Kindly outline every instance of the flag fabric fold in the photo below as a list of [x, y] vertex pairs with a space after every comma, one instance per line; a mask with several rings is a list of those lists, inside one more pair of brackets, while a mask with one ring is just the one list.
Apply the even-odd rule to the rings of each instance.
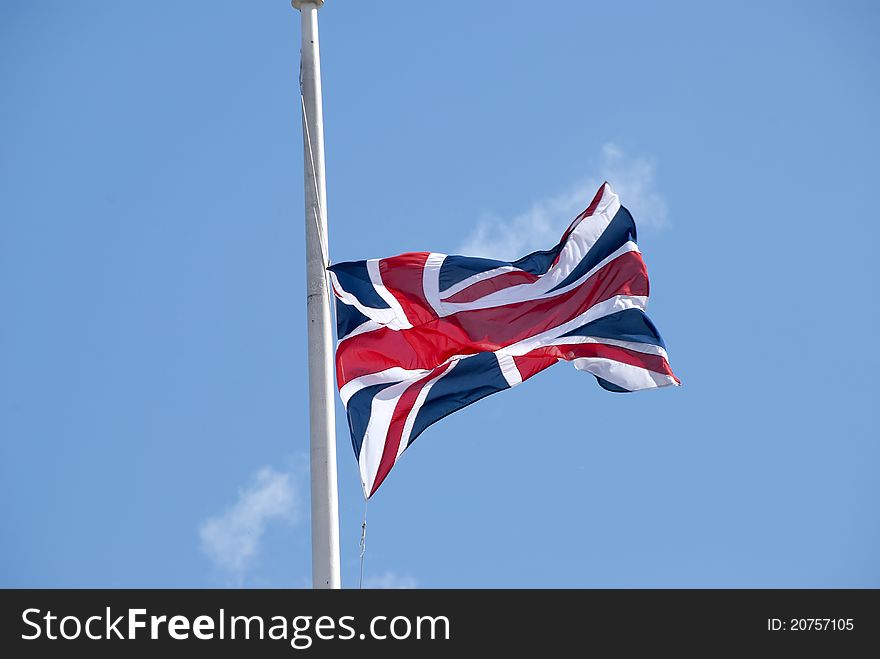
[[366, 498], [374, 494], [404, 450], [432, 423], [488, 395], [514, 387], [560, 360], [569, 361], [578, 369], [593, 374], [602, 388], [619, 393], [680, 384], [670, 368], [663, 338], [645, 313], [649, 290], [647, 271], [636, 243], [635, 221], [606, 182], [586, 210], [576, 217], [555, 247], [509, 262], [425, 252], [409, 253], [393, 257], [335, 264], [328, 269], [336, 298], [337, 338], [336, 375]]

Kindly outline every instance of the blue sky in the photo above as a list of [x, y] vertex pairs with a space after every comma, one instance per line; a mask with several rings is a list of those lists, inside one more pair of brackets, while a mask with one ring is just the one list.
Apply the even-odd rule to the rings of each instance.
[[[879, 318], [873, 293], [880, 141], [880, 12], [872, 2], [616, 3], [488, 1], [468, 4], [330, 1], [321, 12], [331, 255], [335, 262], [421, 250], [513, 257], [552, 244], [606, 176], [635, 216], [653, 287], [649, 313], [664, 335], [681, 388], [614, 396], [565, 363], [446, 419], [423, 433], [369, 504], [366, 584], [393, 587], [880, 587], [880, 444], [875, 419], [880, 359], [871, 345]], [[299, 15], [284, 2], [19, 2], [0, 8], [0, 586], [306, 586], [310, 583], [302, 162], [297, 86]], [[362, 500], [356, 465], [337, 402], [343, 585], [356, 587]]]

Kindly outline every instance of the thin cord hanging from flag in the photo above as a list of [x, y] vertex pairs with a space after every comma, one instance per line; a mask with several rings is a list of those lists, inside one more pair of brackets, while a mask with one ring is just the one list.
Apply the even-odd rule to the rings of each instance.
[[361, 536], [360, 541], [360, 571], [358, 589], [362, 589], [363, 582], [364, 564], [366, 546], [365, 542], [367, 514], [367, 507], [369, 499], [365, 497], [364, 507], [364, 511]]
[[[308, 120], [307, 111], [303, 94], [301, 93], [301, 99], [303, 130], [306, 137], [307, 148], [309, 152], [309, 157], [312, 175], [312, 179], [315, 189], [315, 198], [316, 202], [313, 206], [313, 211], [315, 224], [320, 244], [325, 269], [331, 265], [329, 257], [329, 250], [326, 244], [324, 235], [321, 229], [321, 219], [326, 219], [319, 216], [320, 197], [318, 188], [315, 163], [310, 132], [308, 126]], [[330, 299], [328, 290], [328, 304]]]

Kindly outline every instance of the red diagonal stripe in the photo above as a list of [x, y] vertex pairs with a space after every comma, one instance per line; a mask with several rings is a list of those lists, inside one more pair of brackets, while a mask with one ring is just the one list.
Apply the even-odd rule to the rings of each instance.
[[414, 252], [379, 260], [379, 269], [384, 285], [400, 304], [409, 321], [413, 325], [420, 325], [438, 317], [424, 296], [423, 278], [424, 266], [429, 256], [429, 252]]
[[537, 281], [539, 276], [520, 270], [515, 270], [498, 275], [494, 277], [477, 282], [443, 300], [449, 303], [465, 303], [475, 301], [492, 293], [517, 285]]
[[396, 460], [402, 434], [407, 417], [423, 387], [437, 374], [437, 369], [410, 385], [399, 398], [391, 419], [377, 473], [370, 495], [374, 493], [390, 471]]
[[[668, 361], [660, 355], [644, 353], [621, 347], [598, 343], [584, 343], [580, 344], [568, 344], [548, 346], [536, 349], [523, 356], [530, 359], [550, 359], [571, 361], [578, 358], [605, 358], [638, 367], [675, 378]], [[516, 356], [515, 360], [518, 367], [520, 358]]]
[[514, 361], [516, 366], [520, 373], [522, 381], [526, 380], [556, 363], [559, 360], [557, 356], [536, 349], [520, 356], [514, 356]]

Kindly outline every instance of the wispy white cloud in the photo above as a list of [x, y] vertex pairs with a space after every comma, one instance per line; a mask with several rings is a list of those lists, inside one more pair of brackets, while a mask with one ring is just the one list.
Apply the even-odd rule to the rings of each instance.
[[392, 571], [388, 571], [380, 575], [364, 578], [363, 587], [369, 589], [412, 589], [417, 588], [417, 581], [411, 577], [400, 575]]
[[263, 467], [257, 473], [249, 486], [239, 491], [238, 500], [221, 515], [209, 518], [201, 524], [198, 531], [202, 549], [215, 565], [225, 571], [235, 582], [241, 582], [247, 569], [259, 552], [261, 541], [267, 524], [273, 520], [282, 520], [291, 523], [299, 519], [300, 505], [297, 484], [292, 474], [279, 472], [269, 467]]
[[471, 256], [478, 256], [509, 260], [516, 259], [538, 249], [548, 249], [557, 243], [567, 225], [589, 202], [599, 185], [594, 187], [591, 193], [588, 186], [577, 186], [568, 192], [557, 196], [538, 201], [527, 211], [507, 221], [497, 216], [487, 215], [481, 218], [473, 232], [457, 249], [456, 253]]
[[490, 215], [482, 217], [473, 232], [455, 251], [460, 254], [505, 259], [515, 259], [538, 249], [547, 249], [555, 245], [572, 219], [587, 206], [601, 183], [607, 180], [626, 206], [633, 214], [640, 228], [659, 229], [667, 225], [667, 206], [665, 200], [655, 187], [655, 167], [651, 161], [641, 156], [631, 156], [612, 142], [603, 146], [597, 170], [598, 177], [585, 180], [573, 185], [563, 193], [535, 202], [529, 210], [509, 220]]
[[[645, 157], [629, 155], [612, 142], [603, 145], [601, 163], [599, 170], [601, 179], [608, 181], [619, 196], [623, 205], [630, 210], [640, 228], [646, 227], [660, 230], [668, 224], [668, 213], [666, 201], [655, 188], [655, 164]], [[596, 181], [594, 187], [598, 188], [602, 181]]]

